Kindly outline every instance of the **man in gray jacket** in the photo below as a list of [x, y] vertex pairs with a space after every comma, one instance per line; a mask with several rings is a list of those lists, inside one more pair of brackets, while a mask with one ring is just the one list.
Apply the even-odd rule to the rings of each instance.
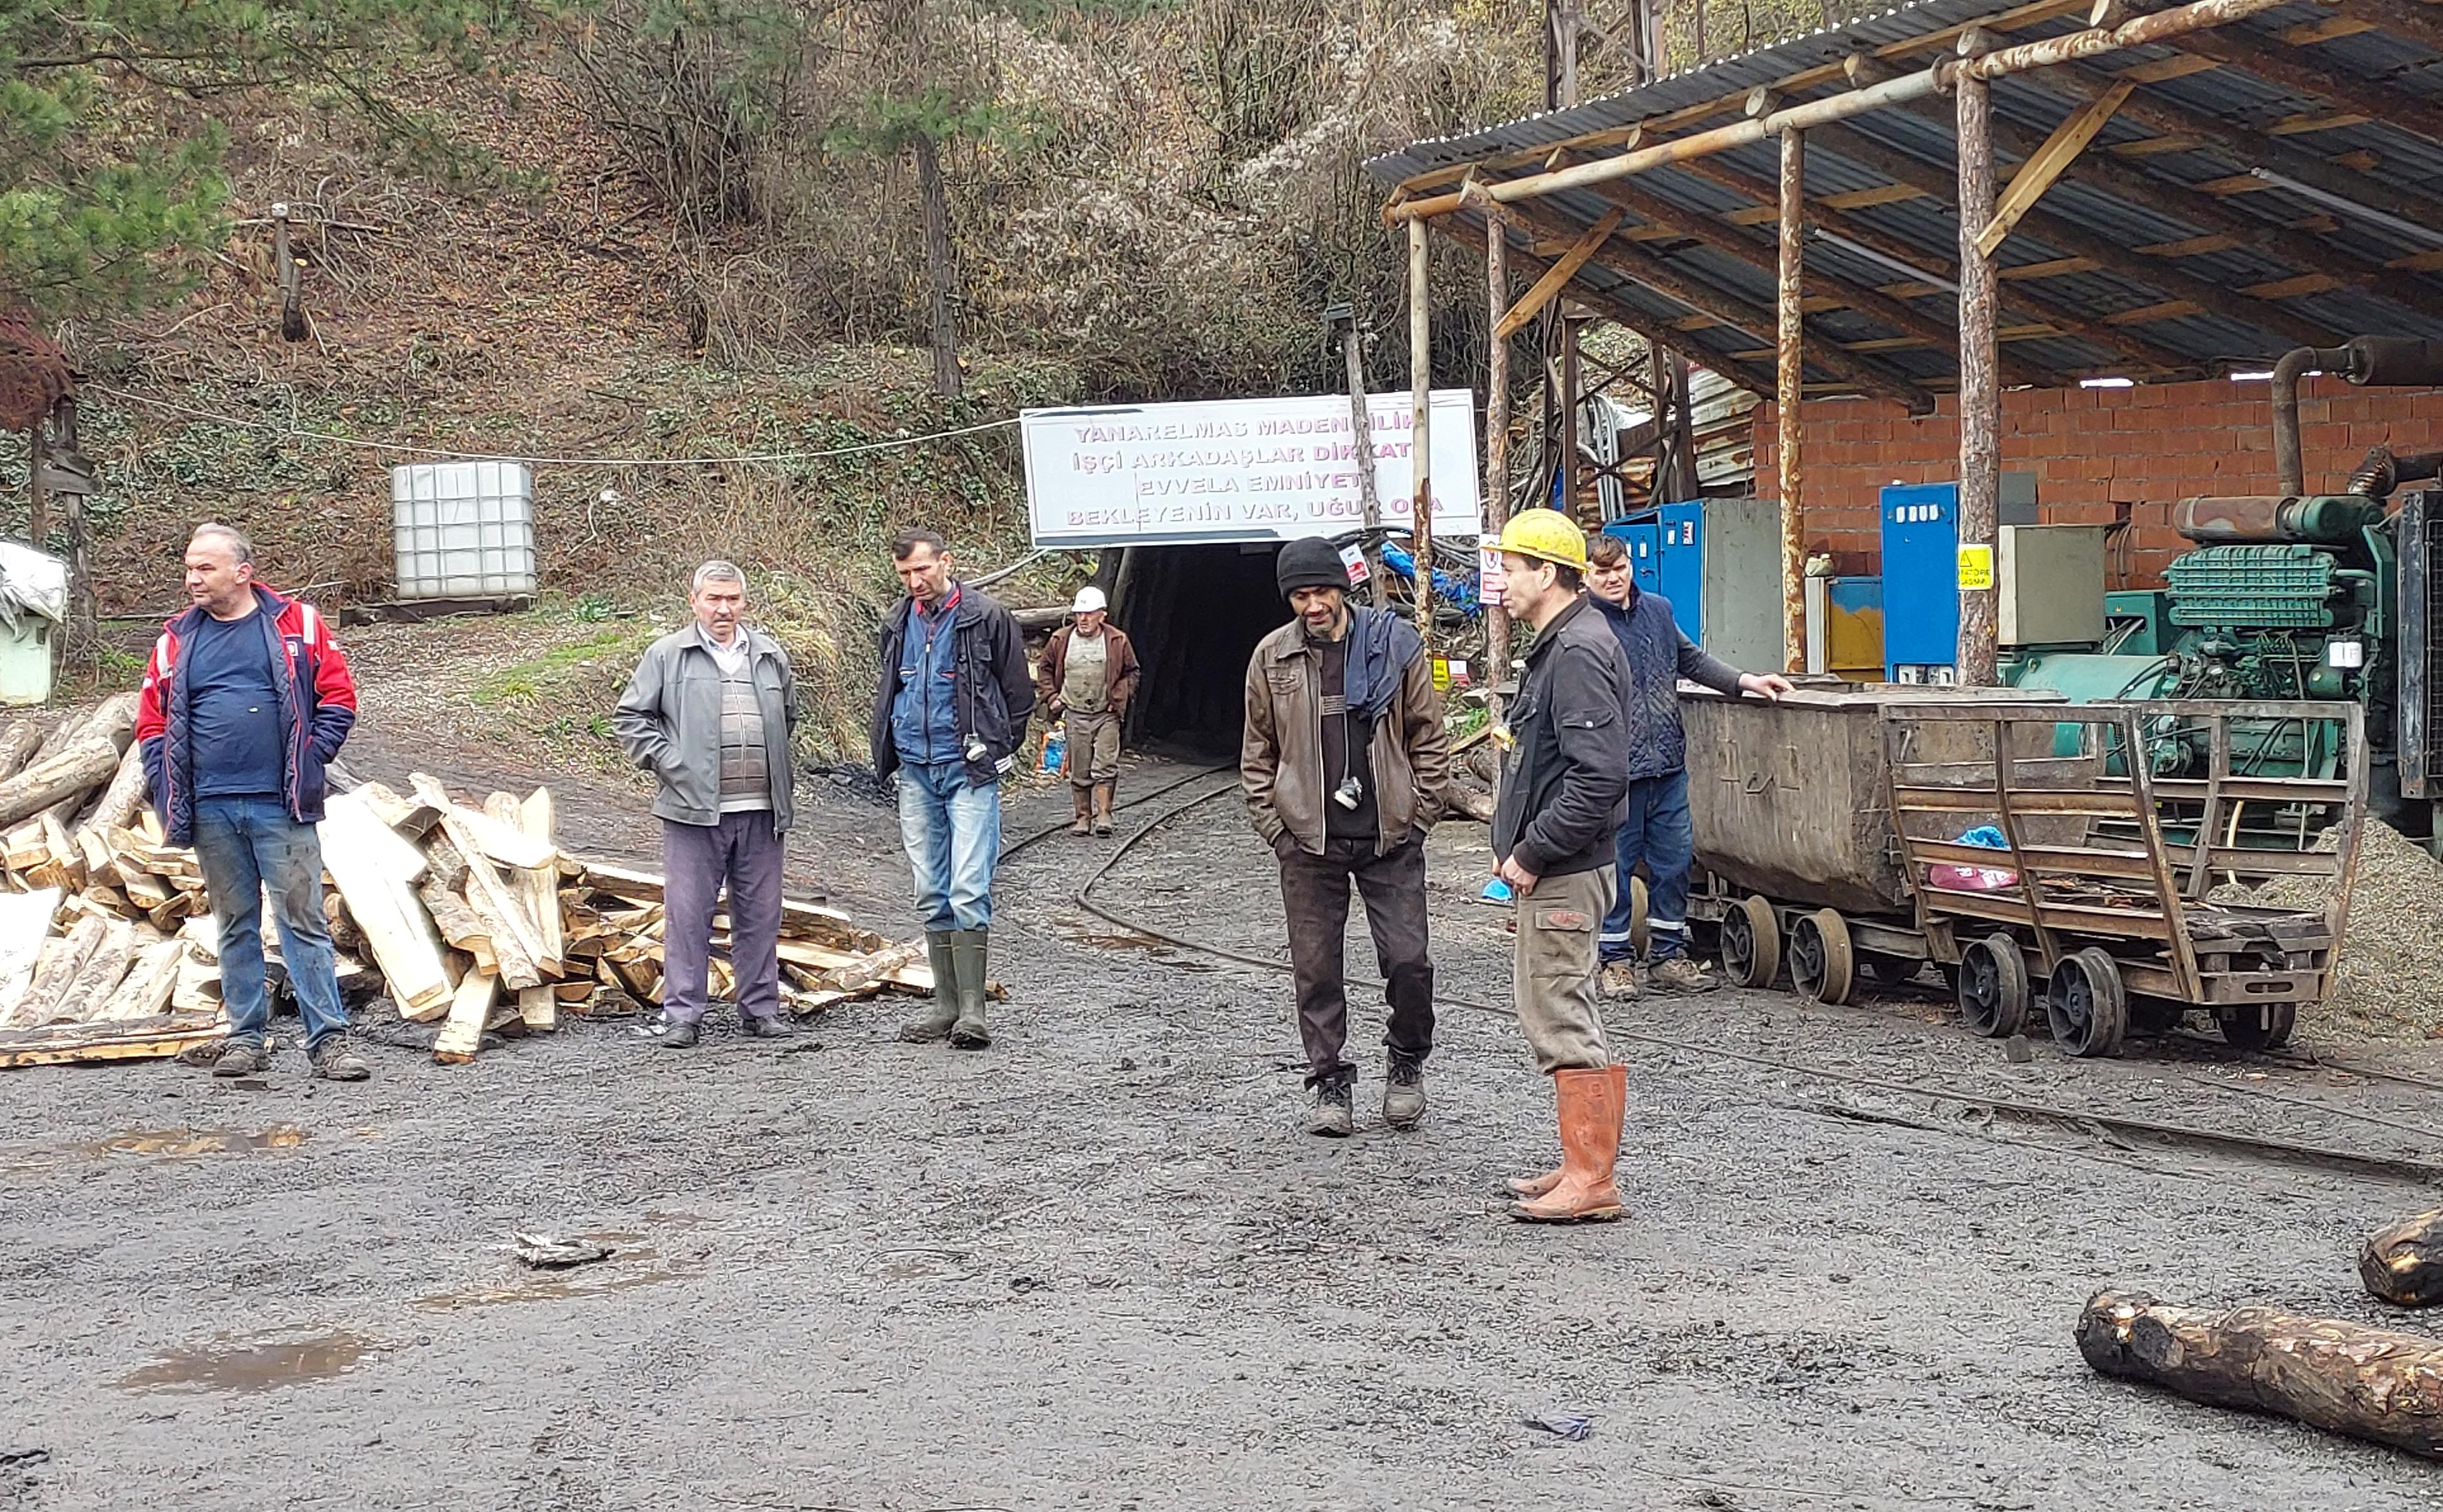
[[726, 883], [736, 1000], [744, 1031], [761, 1039], [786, 1035], [780, 1017], [778, 939], [782, 909], [784, 838], [793, 815], [791, 737], [799, 715], [796, 681], [786, 654], [773, 638], [745, 625], [744, 576], [735, 564], [715, 559], [697, 568], [689, 599], [695, 622], [654, 642], [634, 673], [613, 716], [614, 731], [632, 758], [660, 782], [653, 811], [663, 821], [665, 878], [664, 989], [660, 1019], [639, 1030], [669, 1049], [696, 1045], [707, 1008], [711, 930], [717, 896]]

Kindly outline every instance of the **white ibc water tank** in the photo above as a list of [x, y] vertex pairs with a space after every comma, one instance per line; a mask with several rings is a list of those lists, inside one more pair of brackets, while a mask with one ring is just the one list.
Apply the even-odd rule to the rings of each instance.
[[524, 463], [484, 461], [405, 465], [393, 469], [395, 569], [399, 594], [405, 599], [531, 594], [536, 588], [531, 471]]

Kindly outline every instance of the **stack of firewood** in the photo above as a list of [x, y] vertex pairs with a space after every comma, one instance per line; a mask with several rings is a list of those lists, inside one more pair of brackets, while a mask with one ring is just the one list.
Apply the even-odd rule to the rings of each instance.
[[[433, 1058], [450, 1064], [474, 1060], [489, 1031], [516, 1034], [554, 1031], [563, 1011], [592, 1016], [634, 1014], [660, 1002], [663, 920], [660, 877], [568, 855], [556, 844], [550, 790], [463, 803], [428, 776], [413, 776], [409, 797], [372, 782], [331, 796], [321, 830], [328, 916], [344, 995], [360, 1005], [383, 993], [405, 1021], [438, 1023]], [[194, 853], [169, 844], [148, 802], [140, 755], [131, 747], [135, 698], [126, 694], [46, 734], [25, 720], [0, 733], [0, 1066], [162, 1056], [207, 1048], [227, 1032], [219, 1000], [217, 932]], [[792, 899], [785, 906], [781, 950], [788, 1005], [802, 1013], [888, 988], [928, 992], [931, 979], [916, 947], [893, 945], [830, 908]], [[713, 996], [728, 993], [728, 964], [715, 956]], [[278, 963], [277, 934], [266, 913], [265, 950]], [[715, 946], [726, 945], [726, 919], [715, 918]]]

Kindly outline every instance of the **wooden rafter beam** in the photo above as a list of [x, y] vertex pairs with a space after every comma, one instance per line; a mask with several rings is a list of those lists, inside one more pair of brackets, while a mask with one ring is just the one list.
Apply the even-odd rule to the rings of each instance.
[[[1736, 117], [1743, 113], [1752, 90], [1743, 88], [1732, 94], [1686, 106], [1630, 125], [1607, 127], [1565, 139], [1429, 170], [1401, 181], [1394, 193], [1412, 195], [1444, 188], [1462, 179], [1471, 169], [1498, 174], [1545, 163], [1555, 154], [1596, 152], [1612, 149], [1641, 138], [1654, 139], [1717, 117]], [[2085, 14], [2091, 0], [2033, 0], [2000, 15], [1965, 23], [1887, 44], [1876, 49], [1875, 56], [1888, 64], [1945, 55], [1970, 25], [2004, 35], [2065, 16]], [[1806, 69], [1771, 84], [1777, 91], [1798, 92], [1840, 82], [1841, 65], [1835, 63]]]
[[1992, 219], [1976, 240], [1978, 253], [1991, 259], [2024, 215], [2081, 155], [2138, 86], [2125, 81], [2077, 109], [2021, 164], [1996, 206]]
[[2373, 27], [2419, 44], [2443, 55], [2443, 11], [2422, 0], [2321, 0], [2322, 4], [2344, 17], [2364, 21]]
[[[1666, 227], [1764, 272], [1778, 274], [1777, 249], [1770, 242], [1699, 212], [1685, 210], [1648, 192], [1624, 183], [1600, 185], [1600, 192], [1652, 222]], [[1955, 325], [1912, 307], [1891, 296], [1812, 267], [1804, 271], [1803, 285], [1820, 296], [1837, 300], [1859, 313], [1929, 344], [1949, 348], [1956, 339]], [[2012, 363], [2009, 381], [2038, 386], [2059, 386], [2063, 377], [2022, 363]]]
[[[2423, 225], [2443, 225], [2443, 200], [2399, 184], [2379, 180], [2356, 170], [2289, 146], [2279, 139], [2190, 107], [2155, 91], [2142, 88], [2126, 101], [2120, 114], [2162, 133], [2198, 138], [2211, 149], [2250, 168], [2264, 168], [2346, 199]], [[2122, 78], [2073, 63], [2017, 76], [2030, 84], [2089, 101], [2112, 87]]]
[[2435, 142], [2443, 142], [2443, 114], [2418, 96], [2383, 86], [2380, 83], [2354, 77], [2317, 62], [2309, 49], [2263, 38], [2250, 38], [2215, 31], [2201, 31], [2177, 39], [2175, 44], [2180, 50], [2259, 77], [2292, 92], [2370, 117]]
[[1618, 228], [1625, 216], [1617, 208], [1590, 226], [1503, 315], [1494, 329], [1495, 340], [1507, 340], [1530, 323], [1552, 302]]
[[[1579, 286], [1570, 297], [1615, 323], [1637, 333], [1653, 344], [1717, 373], [1742, 388], [1759, 395], [1772, 392], [1772, 376], [1736, 359], [1711, 349], [1672, 329], [1667, 323], [1611, 298], [1601, 291]], [[1456, 217], [1437, 217], [1428, 224], [1457, 244], [1481, 253], [1483, 244]], [[1511, 249], [1510, 260], [1528, 269], [1545, 267], [1542, 261]]]
[[[1683, 304], [1768, 341], [1773, 340], [1778, 322], [1774, 312], [1616, 236], [1592, 259], [1603, 267], [1644, 285]], [[1809, 351], [1824, 370], [1857, 387], [1899, 400], [1917, 415], [1931, 411], [1932, 394], [1904, 374], [1871, 360], [1851, 354], [1828, 340], [1809, 342]], [[1510, 211], [1550, 234], [1560, 233], [1548, 212], [1536, 207], [1513, 205]], [[1756, 392], [1772, 392], [1771, 381]]]
[[[2024, 281], [2005, 281], [2002, 297], [2006, 310], [2120, 353], [2144, 368], [2161, 372], [2176, 372], [2198, 366], [2195, 359], [2124, 329], [2111, 326], [2022, 286]], [[1925, 249], [1851, 214], [1809, 200], [1807, 218], [1822, 231], [1863, 247], [1886, 258], [1947, 283], [1955, 278], [1956, 263], [1950, 256]], [[1685, 171], [1768, 205], [1775, 187], [1717, 157], [1682, 164]]]
[[[2288, 344], [2326, 347], [2338, 344], [2342, 336], [2268, 301], [2251, 300], [2172, 267], [2166, 259], [2146, 259], [2107, 237], [2037, 209], [2022, 218], [2022, 230], [2049, 246], [2207, 310], [2281, 338]], [[1844, 125], [1816, 128], [1816, 139], [1840, 156], [1897, 181], [1915, 183], [1940, 194], [1952, 175], [1946, 170], [1879, 143]]]

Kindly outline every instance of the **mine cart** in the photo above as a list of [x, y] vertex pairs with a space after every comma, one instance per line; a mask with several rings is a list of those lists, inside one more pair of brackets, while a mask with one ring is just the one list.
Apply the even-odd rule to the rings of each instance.
[[[2127, 1031], [2165, 1032], [2193, 1008], [2213, 1013], [2230, 1042], [2248, 1049], [2278, 1046], [2289, 1038], [2300, 1006], [2330, 999], [2368, 780], [2361, 710], [2329, 702], [2148, 701], [2048, 710], [1926, 706], [1885, 713], [1890, 801], [1920, 930], [1935, 959], [1953, 968], [1964, 1021], [1987, 1036], [2015, 1034], [2039, 998], [2055, 1042], [2074, 1056], [2116, 1055]], [[2334, 778], [2254, 775], [2267, 744], [2333, 725], [2345, 758]]]
[[[2367, 781], [2359, 712], [2328, 703], [2158, 702], [2067, 706], [2028, 691], [1883, 686], [1801, 691], [1774, 704], [1698, 694], [1683, 697], [1699, 870], [1690, 920], [1717, 930], [1724, 973], [1738, 986], [1770, 986], [1786, 967], [1793, 988], [1816, 1001], [1845, 1003], [1862, 976], [1893, 986], [1934, 964], [1956, 987], [1965, 1022], [1981, 1035], [2009, 1036], [2040, 1010], [2063, 1048], [2080, 1056], [2115, 1055], [2126, 1032], [2168, 1031], [2192, 1008], [2211, 1011], [2232, 1044], [2266, 1049], [2287, 1040], [2300, 1005], [2328, 999]], [[2334, 724], [2348, 759], [2334, 779], [2256, 776], [2265, 740], [2305, 737], [2307, 724]]]

